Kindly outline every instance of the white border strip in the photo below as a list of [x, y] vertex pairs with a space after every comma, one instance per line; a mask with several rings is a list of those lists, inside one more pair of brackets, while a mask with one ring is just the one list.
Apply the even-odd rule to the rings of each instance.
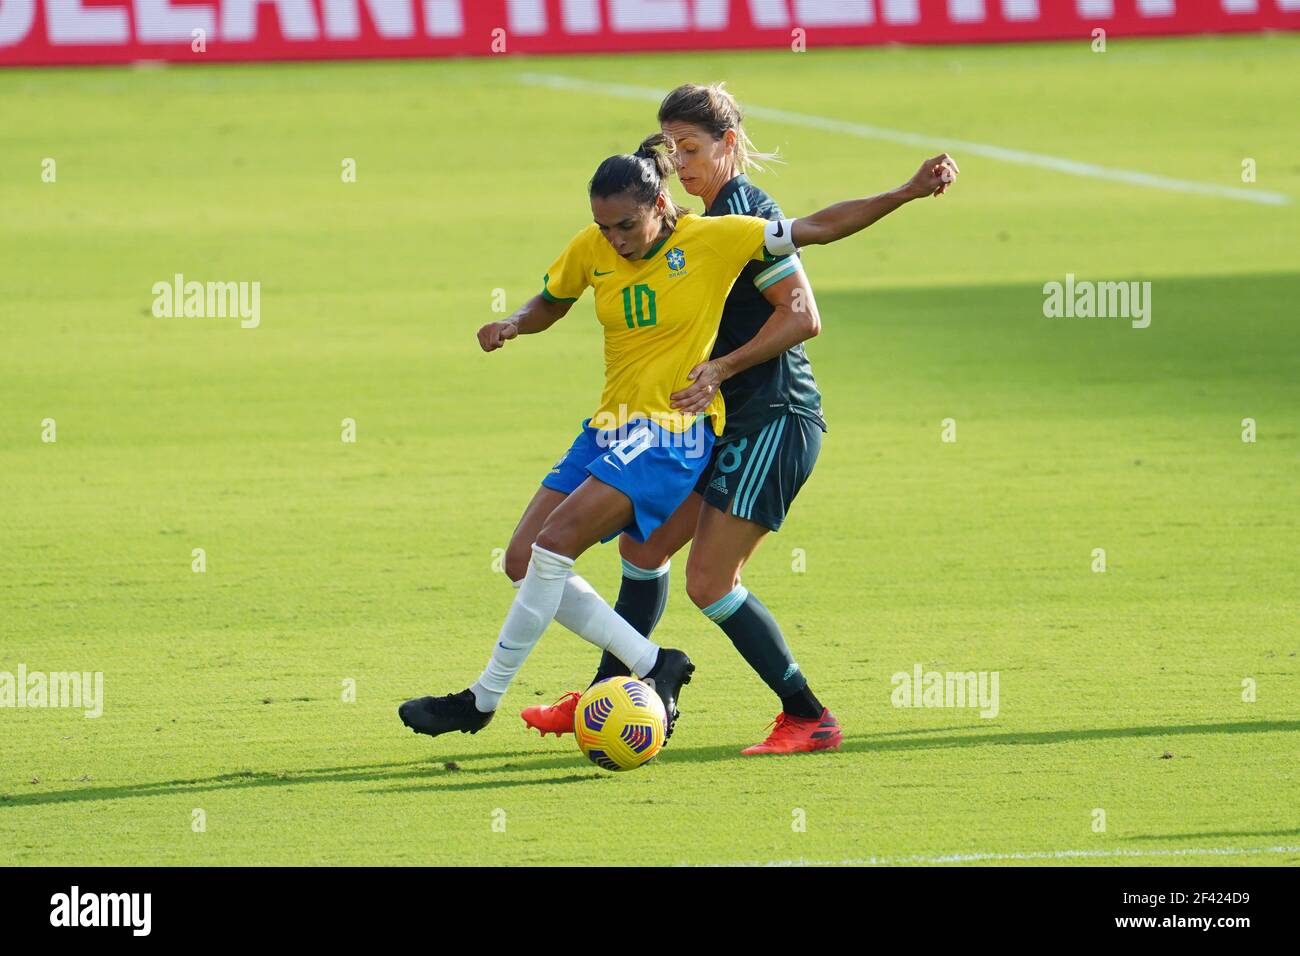
[[932, 856], [880, 857], [834, 860], [791, 860], [756, 863], [716, 864], [715, 865], [784, 867], [789, 866], [889, 866], [921, 864], [972, 863], [1007, 861], [1067, 860], [1076, 859], [1128, 859], [1150, 857], [1221, 856], [1300, 853], [1300, 846], [1272, 846], [1274, 847], [1158, 849], [1071, 850], [1009, 853], [957, 853]]
[[[1111, 167], [958, 139], [950, 139], [747, 104], [745, 110], [747, 116], [869, 139], [918, 147], [928, 151], [945, 150], [961, 155], [972, 155], [1046, 169], [1053, 172], [1170, 191], [1277, 206], [1290, 204], [1290, 198], [1282, 193], [1202, 183]], [[601, 83], [556, 74], [524, 73], [517, 78], [524, 84], [562, 90], [588, 92], [628, 99], [661, 102], [664, 91], [640, 86]]]

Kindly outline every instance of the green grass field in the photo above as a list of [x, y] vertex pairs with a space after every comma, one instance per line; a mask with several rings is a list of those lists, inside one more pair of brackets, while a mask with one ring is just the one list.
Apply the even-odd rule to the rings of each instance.
[[[0, 864], [695, 864], [806, 861], [1300, 864], [1300, 639], [1298, 597], [1300, 126], [1294, 121], [1300, 36], [1066, 45], [409, 62], [0, 72], [0, 329], [0, 671], [103, 671], [103, 716], [67, 709], [0, 709]], [[675, 739], [650, 768], [614, 776], [590, 766], [571, 743], [527, 735], [516, 711], [585, 684], [597, 655], [568, 631], [550, 628], [492, 726], [475, 737], [418, 738], [399, 724], [394, 707], [407, 696], [462, 689], [479, 673], [513, 593], [492, 564], [535, 486], [597, 402], [603, 365], [589, 297], [552, 331], [485, 357], [473, 338], [501, 288], [512, 310], [539, 289], [543, 269], [589, 216], [584, 187], [597, 162], [654, 130], [653, 103], [521, 82], [526, 71], [661, 89], [721, 78], [748, 104], [1292, 197], [1276, 206], [1069, 175], [954, 150], [963, 178], [951, 196], [909, 206], [863, 235], [806, 255], [825, 330], [809, 347], [831, 428], [817, 471], [782, 532], [766, 541], [744, 579], [780, 619], [805, 673], [846, 727], [841, 753], [742, 759], [777, 709], [767, 690], [683, 593], [684, 553], [658, 638], [689, 650], [699, 665]], [[750, 135], [788, 163], [756, 179], [793, 215], [899, 184], [926, 150], [755, 117]], [[173, 277], [261, 283], [261, 320], [153, 318], [151, 285]], [[1065, 278], [1152, 282], [1152, 320], [1044, 318], [1042, 285]], [[891, 674], [925, 670], [999, 672], [1000, 713], [891, 706]], [[612, 601], [619, 565], [612, 545], [583, 556], [578, 568]], [[356, 419], [357, 442], [340, 441], [342, 419]], [[207, 573], [192, 573], [192, 549], [206, 549]], [[957, 443], [940, 441], [943, 419], [956, 419]], [[1256, 160], [1258, 182], [1241, 183], [1243, 159]], [[1242, 442], [1242, 419], [1257, 421], [1258, 441]], [[357, 183], [340, 181], [345, 158], [356, 159]]]

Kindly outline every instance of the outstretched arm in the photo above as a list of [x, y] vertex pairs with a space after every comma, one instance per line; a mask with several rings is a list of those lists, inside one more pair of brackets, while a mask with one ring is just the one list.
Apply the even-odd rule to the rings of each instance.
[[944, 153], [925, 161], [911, 179], [898, 188], [872, 197], [836, 203], [809, 216], [794, 220], [790, 227], [790, 236], [795, 247], [828, 244], [861, 231], [909, 201], [927, 196], [941, 196], [956, 179], [959, 169], [949, 154]]
[[544, 331], [565, 315], [572, 306], [572, 301], [548, 299], [539, 294], [534, 296], [506, 320], [491, 322], [481, 327], [477, 333], [480, 346], [487, 353], [502, 347], [506, 341], [520, 334], [532, 334]]

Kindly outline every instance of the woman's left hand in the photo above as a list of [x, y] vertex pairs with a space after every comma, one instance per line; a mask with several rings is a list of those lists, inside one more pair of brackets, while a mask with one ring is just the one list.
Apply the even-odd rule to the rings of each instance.
[[707, 361], [694, 367], [688, 375], [693, 384], [670, 395], [673, 408], [685, 414], [699, 413], [707, 408], [724, 378], [718, 365], [712, 361]]

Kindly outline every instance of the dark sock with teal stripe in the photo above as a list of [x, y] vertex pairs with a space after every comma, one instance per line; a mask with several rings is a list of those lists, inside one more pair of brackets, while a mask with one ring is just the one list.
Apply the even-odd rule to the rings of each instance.
[[[623, 560], [624, 573], [614, 610], [645, 637], [649, 637], [659, 621], [666, 607], [669, 588], [669, 563], [658, 569], [642, 569]], [[611, 677], [631, 676], [630, 670], [620, 659], [605, 650], [602, 655], [597, 673], [592, 683]]]
[[703, 613], [717, 624], [727, 635], [745, 660], [782, 701], [783, 710], [793, 716], [815, 718], [820, 716], [823, 708], [808, 686], [775, 620], [763, 604], [743, 587], [739, 585], [721, 599], [703, 609]]

